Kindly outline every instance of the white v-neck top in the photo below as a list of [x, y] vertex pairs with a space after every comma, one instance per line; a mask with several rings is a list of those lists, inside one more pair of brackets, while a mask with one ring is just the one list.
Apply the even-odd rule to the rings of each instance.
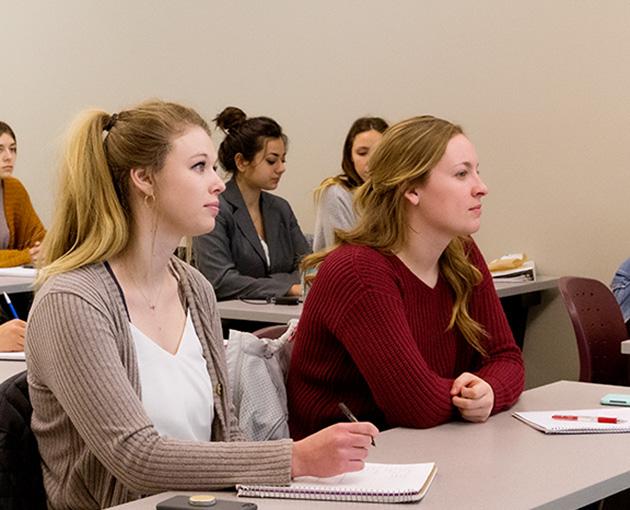
[[190, 313], [188, 311], [184, 330], [177, 353], [173, 355], [162, 348], [130, 322], [130, 327], [137, 354], [142, 401], [145, 410], [160, 435], [183, 440], [211, 441], [211, 428], [214, 412], [213, 388], [203, 355], [202, 346], [192, 323]]
[[268, 245], [265, 240], [261, 237], [259, 237], [265, 256], [266, 262], [268, 269], [271, 265], [270, 258], [270, 254]]

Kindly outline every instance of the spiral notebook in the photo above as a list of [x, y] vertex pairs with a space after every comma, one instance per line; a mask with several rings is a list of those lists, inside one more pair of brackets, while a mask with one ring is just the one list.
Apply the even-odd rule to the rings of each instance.
[[436, 473], [437, 469], [434, 463], [406, 464], [388, 464], [366, 463], [363, 471], [347, 473], [330, 478], [304, 477], [295, 478], [289, 486], [237, 485], [238, 496], [273, 498], [328, 500], [364, 502], [397, 503], [419, 501], [426, 493]]
[[[594, 409], [566, 410], [519, 412], [513, 413], [513, 416], [528, 425], [547, 434], [569, 434], [602, 433], [623, 433], [630, 432], [630, 409], [626, 408], [601, 408]], [[592, 418], [595, 417], [608, 417], [620, 420], [618, 423], [602, 423], [586, 421], [569, 421], [553, 419], [553, 415], [584, 417]]]

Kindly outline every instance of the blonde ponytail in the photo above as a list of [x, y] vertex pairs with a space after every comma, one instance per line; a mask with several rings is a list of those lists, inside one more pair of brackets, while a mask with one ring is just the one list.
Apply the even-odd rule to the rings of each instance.
[[125, 213], [118, 198], [110, 173], [103, 144], [103, 127], [110, 117], [106, 112], [93, 110], [81, 115], [71, 127], [61, 165], [57, 205], [52, 226], [43, 243], [43, 267], [40, 273], [40, 282], [56, 274], [62, 273], [81, 266], [107, 259], [120, 252], [127, 244], [129, 232]]

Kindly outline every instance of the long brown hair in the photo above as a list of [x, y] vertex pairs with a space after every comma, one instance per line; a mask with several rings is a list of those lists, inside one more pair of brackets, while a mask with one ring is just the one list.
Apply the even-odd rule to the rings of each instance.
[[[461, 127], [433, 116], [419, 116], [398, 123], [387, 130], [378, 146], [370, 157], [370, 179], [357, 190], [354, 204], [359, 216], [358, 225], [353, 229], [345, 232], [339, 231], [335, 232], [340, 243], [369, 246], [385, 253], [397, 253], [406, 243], [409, 235], [405, 213], [404, 193], [410, 188], [425, 183], [431, 171], [443, 156], [449, 141], [457, 134], [463, 134]], [[439, 258], [439, 270], [451, 287], [455, 296], [451, 318], [448, 329], [456, 326], [470, 345], [483, 355], [487, 354], [480, 340], [486, 335], [483, 326], [469, 316], [468, 305], [473, 288], [481, 282], [482, 274], [467, 258], [468, 238], [454, 238]], [[317, 268], [336, 245], [323, 251], [310, 255], [303, 260], [302, 269], [306, 271]]]
[[37, 281], [39, 285], [48, 277], [113, 257], [125, 248], [129, 239], [131, 215], [128, 199], [130, 172], [131, 168], [143, 168], [153, 172], [160, 171], [170, 150], [173, 138], [184, 132], [187, 127], [198, 126], [209, 132], [208, 124], [193, 110], [182, 105], [155, 100], [112, 115], [100, 110], [89, 110], [81, 114], [71, 127], [60, 169], [60, 189], [56, 203], [53, 223], [43, 242], [43, 266]]
[[363, 184], [363, 180], [356, 170], [352, 158], [352, 149], [356, 136], [362, 133], [373, 130], [383, 134], [388, 127], [388, 123], [383, 119], [379, 117], [362, 117], [355, 120], [351, 126], [345, 139], [342, 151], [342, 158], [341, 165], [342, 173], [325, 179], [320, 184], [314, 191], [314, 196], [315, 202], [318, 202], [323, 191], [330, 186], [335, 185], [340, 185], [349, 190], [353, 190]]

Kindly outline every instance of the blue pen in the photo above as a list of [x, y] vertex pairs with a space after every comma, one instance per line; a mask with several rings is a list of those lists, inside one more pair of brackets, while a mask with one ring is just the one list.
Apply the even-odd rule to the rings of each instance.
[[15, 319], [19, 319], [19, 317], [7, 293], [3, 291], [4, 297], [7, 303], [14, 318]]

